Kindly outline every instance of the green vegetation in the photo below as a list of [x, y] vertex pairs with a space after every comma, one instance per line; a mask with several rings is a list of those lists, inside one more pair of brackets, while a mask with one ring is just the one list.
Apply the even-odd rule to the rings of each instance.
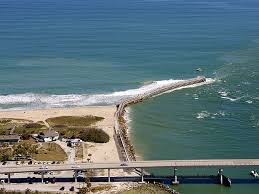
[[22, 142], [16, 145], [13, 145], [13, 155], [16, 156], [14, 155], [19, 155], [23, 157], [31, 157], [32, 155], [37, 153], [38, 151], [38, 145], [36, 144], [33, 145], [28, 142]]
[[27, 124], [20, 125], [15, 128], [14, 133], [19, 134], [21, 135], [21, 139], [27, 140], [29, 139], [31, 134], [43, 132], [48, 130], [48, 129], [45, 125], [37, 123], [25, 123]]
[[94, 124], [99, 121], [101, 121], [105, 118], [101, 117], [100, 117], [89, 115], [85, 116], [66, 116], [56, 117], [50, 118], [45, 121], [52, 127], [72, 127], [86, 127]]
[[58, 144], [54, 143], [43, 143], [42, 147], [39, 148], [35, 154], [32, 155], [33, 159], [40, 161], [65, 161], [67, 158], [67, 156], [65, 152]]
[[32, 143], [25, 141], [27, 142], [21, 142], [17, 144], [12, 146], [13, 147], [8, 147], [7, 145], [3, 145], [0, 149], [0, 159], [1, 161], [5, 161], [13, 159], [16, 156], [18, 156], [22, 158], [28, 158], [32, 157], [32, 155], [38, 152], [38, 148], [37, 144], [30, 144]]
[[4, 147], [4, 146], [0, 148], [0, 159], [1, 161], [5, 161], [13, 159], [15, 156], [19, 156], [21, 158], [32, 158], [39, 161], [63, 161], [67, 159], [67, 156], [63, 149], [57, 144], [55, 143], [44, 143], [43, 142], [42, 147], [37, 146], [39, 145], [32, 142], [34, 141], [29, 140], [25, 141], [24, 141], [12, 146], [13, 147]]
[[10, 133], [12, 129], [15, 129], [11, 132], [13, 133], [20, 134], [22, 139], [27, 140], [29, 139], [31, 134], [36, 133], [43, 132], [49, 129], [44, 125], [45, 124], [40, 122], [36, 123], [33, 123], [33, 122], [29, 120], [17, 119], [0, 119], [0, 135], [6, 135]]
[[66, 128], [54, 127], [53, 130], [57, 131], [62, 136], [66, 138], [79, 138], [86, 142], [105, 143], [107, 143], [108, 142], [110, 138], [108, 134], [101, 129], [92, 127], [93, 128]]
[[93, 128], [88, 128], [90, 129], [86, 129], [80, 133], [79, 138], [83, 140], [84, 141], [89, 142], [102, 143], [106, 143], [108, 142], [110, 138], [108, 134], [106, 133], [101, 129]]
[[172, 193], [168, 191], [164, 188], [158, 185], [152, 184], [143, 184], [145, 185], [141, 185], [137, 187], [131, 189], [127, 191], [119, 192], [119, 194], [168, 194]]
[[8, 135], [13, 127], [11, 124], [1, 124], [0, 122], [0, 135]]
[[90, 191], [93, 193], [104, 191], [108, 191], [113, 188], [112, 187], [111, 185], [98, 185], [100, 186], [91, 187]]
[[9, 134], [11, 130], [15, 125], [14, 122], [13, 124], [11, 119], [0, 119], [0, 135], [5, 135]]
[[59, 132], [60, 135], [66, 138], [79, 138], [86, 142], [105, 143], [109, 141], [109, 135], [102, 130], [94, 127], [89, 127], [99, 121], [103, 120], [105, 118], [94, 116], [89, 115], [87, 116], [65, 116], [50, 118], [46, 120], [49, 124], [55, 131]]
[[13, 153], [12, 149], [8, 147], [4, 147], [0, 149], [0, 161], [7, 161], [12, 159]]

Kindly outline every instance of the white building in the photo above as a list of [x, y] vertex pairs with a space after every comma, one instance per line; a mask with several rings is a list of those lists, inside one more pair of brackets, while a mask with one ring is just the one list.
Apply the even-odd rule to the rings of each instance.
[[69, 139], [67, 142], [68, 146], [73, 147], [75, 147], [83, 142], [81, 139]]
[[49, 142], [58, 140], [59, 136], [59, 133], [55, 131], [51, 130], [44, 132], [39, 134], [38, 136], [38, 140], [39, 139], [44, 142]]

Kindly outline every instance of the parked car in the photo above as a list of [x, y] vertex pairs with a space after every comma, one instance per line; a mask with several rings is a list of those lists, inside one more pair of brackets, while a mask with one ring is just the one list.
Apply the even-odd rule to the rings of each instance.
[[119, 166], [129, 166], [125, 163], [123, 163]]
[[7, 163], [5, 160], [2, 164], [2, 165], [6, 165]]

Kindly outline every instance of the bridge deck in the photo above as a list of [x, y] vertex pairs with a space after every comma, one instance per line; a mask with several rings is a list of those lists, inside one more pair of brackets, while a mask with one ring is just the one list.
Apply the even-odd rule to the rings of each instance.
[[84, 163], [70, 164], [48, 165], [48, 169], [42, 169], [40, 165], [35, 165], [13, 166], [0, 167], [0, 174], [13, 173], [33, 172], [38, 171], [36, 172], [47, 171], [70, 171], [75, 170], [98, 169], [116, 169], [139, 168], [148, 168], [171, 167], [216, 167], [239, 166], [259, 166], [259, 159], [217, 159], [213, 160], [165, 160], [143, 161], [139, 161], [123, 163]]

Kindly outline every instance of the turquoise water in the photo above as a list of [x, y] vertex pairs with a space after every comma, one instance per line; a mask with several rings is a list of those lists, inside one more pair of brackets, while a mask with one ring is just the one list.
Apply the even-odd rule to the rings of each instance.
[[[139, 155], [146, 159], [181, 159], [204, 158], [259, 158], [259, 88], [259, 2], [255, 0], [222, 0], [217, 2], [208, 0], [114, 0], [108, 1], [60, 0], [0, 0], [0, 109], [22, 109], [92, 105], [112, 105], [126, 98], [145, 92], [150, 88], [171, 81], [168, 79], [187, 79], [198, 75], [196, 68], [202, 68], [202, 74], [215, 80], [212, 84], [180, 90], [157, 97], [144, 103], [132, 106], [129, 113], [132, 140]], [[180, 185], [177, 189], [183, 193], [216, 194], [256, 193], [259, 188], [257, 185], [244, 185], [234, 185], [231, 189], [213, 185]], [[252, 169], [225, 169], [224, 173], [231, 177], [250, 178], [248, 172]], [[178, 174], [215, 174], [218, 169], [179, 169]]]

